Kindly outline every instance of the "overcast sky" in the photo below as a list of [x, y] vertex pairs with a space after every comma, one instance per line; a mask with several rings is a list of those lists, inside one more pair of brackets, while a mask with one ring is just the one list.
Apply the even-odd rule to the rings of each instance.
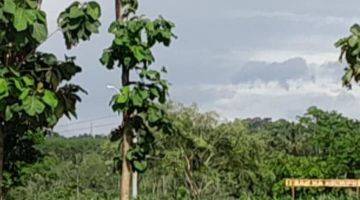
[[[206, 0], [149, 0], [140, 1], [141, 7], [139, 13], [154, 17], [161, 15], [173, 21], [177, 26], [175, 32], [179, 38], [168, 48], [157, 47], [155, 54], [157, 61], [155, 66], [168, 66], [168, 78], [171, 83], [171, 99], [186, 104], [196, 103], [204, 111], [217, 111], [223, 119], [255, 117], [265, 117], [293, 119], [305, 112], [308, 107], [315, 106], [328, 110], [336, 110], [347, 116], [360, 118], [360, 89], [349, 91], [341, 87], [342, 67], [337, 63], [338, 51], [332, 44], [339, 38], [348, 35], [348, 30], [351, 25], [360, 21], [360, 2], [356, 0], [322, 0], [305, 0], [301, 1], [281, 0], [228, 0], [224, 1]], [[86, 42], [66, 54], [77, 56], [78, 63], [83, 67], [83, 71], [73, 81], [82, 85], [89, 93], [78, 107], [78, 120], [61, 120], [56, 130], [65, 135], [73, 135], [90, 132], [97, 133], [107, 133], [120, 122], [120, 118], [110, 110], [109, 100], [115, 91], [107, 89], [105, 85], [114, 85], [119, 88], [120, 74], [118, 70], [108, 71], [97, 61], [103, 49], [110, 45], [112, 37], [107, 32], [108, 25], [114, 18], [113, 1], [98, 1], [102, 6], [103, 12], [101, 33], [92, 38], [91, 42]], [[56, 30], [56, 18], [63, 9], [70, 4], [71, 0], [43, 1], [43, 9], [48, 12], [49, 32]], [[57, 33], [42, 46], [42, 50], [55, 53], [59, 58], [63, 58], [65, 50], [61, 33]]]

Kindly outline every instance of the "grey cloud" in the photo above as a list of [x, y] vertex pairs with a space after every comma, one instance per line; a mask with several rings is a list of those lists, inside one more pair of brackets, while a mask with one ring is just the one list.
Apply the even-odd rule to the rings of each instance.
[[298, 79], [309, 80], [311, 79], [311, 75], [309, 69], [305, 60], [301, 58], [293, 58], [281, 63], [275, 62], [277, 63], [255, 62], [250, 62], [241, 67], [241, 68], [233, 77], [233, 83], [237, 84], [240, 83], [249, 83], [257, 81], [261, 81], [268, 82], [274, 81], [278, 82], [282, 84], [286, 84], [290, 80], [294, 80]]

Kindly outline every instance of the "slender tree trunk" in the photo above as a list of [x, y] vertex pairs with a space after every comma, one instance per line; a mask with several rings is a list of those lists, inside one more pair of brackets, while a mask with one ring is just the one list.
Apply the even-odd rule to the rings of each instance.
[[121, 1], [123, 0], [115, 0], [115, 8], [116, 20], [122, 20], [122, 15], [121, 11], [122, 7], [122, 3]]
[[[129, 200], [130, 198], [131, 186], [131, 167], [129, 162], [127, 161], [126, 156], [131, 146], [130, 139], [131, 141], [131, 136], [129, 132], [127, 131], [126, 130], [123, 134], [122, 153], [122, 165], [120, 189], [120, 200]], [[122, 21], [122, 15], [121, 11], [122, 7], [122, 0], [115, 0], [115, 6], [116, 20]], [[128, 69], [124, 66], [122, 66], [122, 85], [125, 86], [129, 84], [129, 69]], [[130, 117], [130, 113], [124, 111], [123, 116], [123, 126], [126, 127], [126, 123], [127, 123]]]
[[3, 200], [4, 198], [4, 193], [3, 186], [4, 182], [3, 177], [4, 159], [4, 139], [5, 135], [3, 129], [2, 125], [1, 127], [0, 125], [0, 200]]
[[125, 133], [124, 136], [123, 140], [124, 139], [122, 147], [123, 156], [122, 157], [123, 161], [122, 165], [121, 184], [121, 191], [120, 200], [128, 200], [130, 199], [131, 185], [131, 172], [130, 163], [127, 161], [126, 156], [127, 153], [130, 148], [130, 144], [128, 141], [128, 137], [129, 135]]

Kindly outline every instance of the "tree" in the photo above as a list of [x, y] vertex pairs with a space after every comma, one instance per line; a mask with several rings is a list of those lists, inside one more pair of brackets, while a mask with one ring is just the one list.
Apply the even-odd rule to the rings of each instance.
[[[66, 83], [76, 74], [80, 72], [81, 68], [75, 64], [75, 57], [65, 57], [64, 61], [58, 60], [55, 55], [37, 51], [38, 47], [46, 41], [48, 36], [46, 13], [41, 10], [41, 0], [28, 0], [24, 1], [8, 0], [0, 0], [0, 7], [0, 186], [0, 199], [4, 198], [4, 193], [7, 187], [19, 183], [19, 171], [22, 166], [36, 161], [40, 153], [34, 146], [44, 140], [44, 136], [51, 130], [63, 115], [76, 117], [75, 104], [80, 101], [79, 92], [85, 92], [80, 86]], [[67, 47], [71, 48], [81, 40], [87, 40], [92, 33], [96, 33], [99, 25], [100, 7], [95, 1], [83, 4], [75, 2], [61, 14], [58, 21], [59, 29], [63, 32]]]
[[[122, 87], [119, 93], [113, 97], [111, 102], [113, 110], [117, 112], [122, 112], [123, 121], [120, 127], [116, 130], [112, 132], [115, 140], [121, 138], [122, 144], [122, 154], [121, 199], [125, 200], [130, 198], [131, 172], [144, 172], [147, 167], [146, 157], [152, 147], [154, 140], [153, 134], [155, 130], [161, 130], [165, 132], [171, 132], [171, 126], [164, 109], [159, 105], [166, 103], [169, 85], [167, 81], [161, 77], [161, 72], [149, 68], [155, 60], [151, 50], [157, 43], [169, 46], [172, 39], [175, 37], [172, 31], [174, 24], [160, 17], [153, 21], [143, 16], [137, 16], [136, 11], [138, 7], [138, 0], [115, 0], [116, 20], [109, 26], [109, 32], [114, 35], [114, 39], [110, 47], [105, 49], [100, 60], [108, 69], [112, 69], [116, 66], [122, 69], [121, 81]], [[130, 72], [135, 71], [139, 76], [135, 81], [130, 80]], [[162, 68], [162, 72], [166, 72], [166, 68]]]

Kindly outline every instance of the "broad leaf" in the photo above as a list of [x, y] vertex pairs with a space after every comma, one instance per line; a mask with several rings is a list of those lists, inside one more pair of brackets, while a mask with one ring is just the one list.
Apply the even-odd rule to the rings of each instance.
[[42, 24], [36, 23], [35, 23], [33, 27], [32, 37], [38, 41], [40, 43], [46, 40], [47, 38], [47, 34], [48, 34], [46, 26]]
[[14, 14], [16, 9], [16, 6], [14, 1], [12, 0], [4, 0], [3, 11], [9, 13]]
[[99, 19], [99, 18], [101, 15], [101, 10], [99, 4], [96, 2], [92, 1], [88, 3], [86, 11], [88, 15], [89, 15], [95, 20]]
[[143, 161], [134, 161], [133, 164], [136, 171], [140, 172], [144, 172], [147, 168], [147, 163], [144, 159]]
[[3, 99], [3, 98], [8, 96], [8, 84], [6, 80], [2, 78], [0, 78], [0, 100]]
[[22, 31], [27, 29], [27, 20], [25, 12], [26, 11], [22, 8], [17, 8], [15, 12], [15, 14], [13, 24], [17, 31]]
[[52, 108], [53, 108], [53, 109], [57, 107], [58, 103], [58, 100], [54, 92], [47, 90], [45, 90], [44, 95], [42, 98], [43, 101]]
[[45, 107], [45, 105], [35, 96], [28, 96], [28, 97], [24, 99], [23, 104], [23, 108], [27, 114], [31, 116], [35, 116], [36, 114], [40, 114], [44, 111]]

